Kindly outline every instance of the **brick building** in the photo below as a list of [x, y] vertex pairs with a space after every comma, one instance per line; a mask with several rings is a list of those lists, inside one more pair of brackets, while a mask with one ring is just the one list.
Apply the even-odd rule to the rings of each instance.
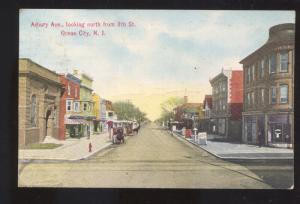
[[71, 116], [77, 115], [80, 111], [80, 100], [79, 102], [80, 96], [80, 79], [69, 73], [65, 75], [63, 74], [60, 75], [60, 80], [61, 82], [64, 86], [64, 90], [65, 90], [60, 102], [60, 109], [61, 109], [59, 117], [59, 139], [63, 140], [66, 139], [66, 136], [76, 137], [77, 135], [79, 138], [80, 134], [81, 126], [83, 122], [79, 119], [69, 119], [70, 115]]
[[224, 139], [237, 141], [241, 141], [242, 129], [241, 131], [242, 121], [243, 95], [243, 70], [223, 70], [222, 68], [222, 72], [210, 80], [212, 88], [212, 99], [211, 122], [213, 123], [212, 128], [212, 133], [216, 135], [220, 136]]
[[262, 144], [273, 146], [280, 146], [287, 147], [293, 144], [294, 133], [293, 129], [294, 105], [294, 56], [295, 34], [295, 24], [282, 24], [274, 26], [269, 29], [269, 37], [267, 42], [240, 62], [243, 66], [244, 72], [244, 97], [243, 126], [243, 141], [247, 143]]
[[[202, 104], [203, 103], [189, 103], [188, 101], [188, 97], [186, 96], [184, 96], [184, 102], [183, 104], [178, 106], [173, 109], [174, 113], [174, 120], [180, 123], [177, 124], [179, 124], [177, 128], [180, 129], [183, 127], [188, 128], [186, 129], [191, 129], [199, 125], [198, 124], [199, 119], [203, 117]], [[196, 123], [197, 121], [197, 125]]]
[[55, 138], [59, 138], [59, 120], [58, 118], [60, 110], [60, 98], [63, 92], [62, 85], [60, 82], [59, 75], [52, 71], [36, 63], [29, 59], [19, 59], [19, 104], [18, 108], [19, 112], [19, 147], [23, 147], [29, 144], [42, 142], [47, 135]]

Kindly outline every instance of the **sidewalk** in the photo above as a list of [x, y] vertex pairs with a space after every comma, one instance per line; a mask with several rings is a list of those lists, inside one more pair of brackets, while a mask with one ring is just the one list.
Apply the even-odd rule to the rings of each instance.
[[195, 142], [191, 139], [184, 138], [181, 134], [173, 132], [169, 132], [174, 136], [181, 139], [181, 140], [185, 140], [191, 143], [217, 157], [222, 159], [237, 160], [253, 160], [264, 159], [279, 160], [283, 159], [290, 160], [294, 159], [294, 154], [292, 149], [281, 148], [267, 147], [260, 147], [255, 145], [243, 144], [238, 144], [226, 142], [220, 142], [207, 140], [207, 145], [200, 145]]
[[[77, 160], [84, 159], [111, 145], [112, 144], [109, 139], [108, 132], [104, 133], [97, 134], [89, 136], [91, 137], [88, 140], [86, 136], [79, 139], [70, 138], [63, 141], [56, 140], [51, 138], [46, 138], [46, 142], [45, 140], [44, 143], [51, 143], [64, 144], [58, 148], [52, 149], [19, 149], [19, 160], [24, 161], [33, 159], [38, 160], [64, 160], [73, 161]], [[93, 151], [89, 152], [89, 145], [90, 141], [92, 145], [92, 150]]]

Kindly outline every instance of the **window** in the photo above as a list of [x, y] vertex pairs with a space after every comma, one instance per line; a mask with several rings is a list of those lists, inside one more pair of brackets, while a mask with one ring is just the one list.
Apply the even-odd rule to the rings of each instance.
[[264, 99], [265, 95], [264, 91], [266, 90], [262, 89], [261, 90], [261, 103], [264, 104]]
[[[79, 112], [80, 108], [79, 107], [79, 102], [74, 102], [74, 110], [75, 112]], [[75, 90], [76, 90], [76, 89], [75, 88]]]
[[75, 87], [75, 97], [77, 97], [77, 87]]
[[224, 82], [223, 84], [223, 92], [225, 92], [226, 88], [226, 84]]
[[87, 103], [84, 103], [83, 106], [83, 110], [86, 111], [87, 111]]
[[37, 110], [37, 102], [36, 95], [32, 95], [31, 100], [31, 119], [30, 117], [31, 121], [30, 119], [31, 123], [31, 126], [36, 127]]
[[71, 100], [67, 100], [66, 103], [66, 107], [67, 111], [71, 111], [72, 109], [72, 101]]
[[264, 76], [265, 69], [264, 68], [265, 64], [265, 60], [263, 58], [260, 62], [260, 77], [263, 78]]
[[250, 104], [250, 93], [247, 93], [247, 102], [249, 106]]
[[270, 95], [271, 101], [270, 99], [271, 104], [275, 104], [276, 102], [276, 87], [271, 87], [270, 92], [271, 97]]
[[252, 80], [255, 80], [255, 65], [252, 65]]
[[252, 107], [254, 104], [254, 100], [255, 102], [254, 96], [254, 92], [252, 92], [251, 95], [251, 99]]
[[269, 59], [269, 71], [270, 75], [271, 73], [275, 73], [276, 71], [276, 54], [274, 53], [272, 53]]
[[288, 53], [287, 51], [284, 51], [280, 52], [280, 72], [288, 72]]
[[280, 85], [280, 103], [287, 103], [288, 101], [288, 85]]
[[252, 68], [248, 67], [247, 72], [247, 78], [248, 84], [250, 82], [251, 78], [250, 71], [251, 73], [251, 69]]

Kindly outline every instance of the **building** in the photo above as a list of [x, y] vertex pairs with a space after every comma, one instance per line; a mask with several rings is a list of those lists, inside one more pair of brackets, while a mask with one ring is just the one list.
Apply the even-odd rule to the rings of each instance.
[[36, 63], [29, 59], [19, 59], [19, 104], [18, 108], [19, 112], [19, 147], [23, 147], [32, 143], [38, 143], [43, 141], [47, 135], [55, 138], [59, 138], [58, 130], [59, 132], [59, 120], [58, 118], [60, 110], [60, 98], [63, 93], [62, 85], [60, 82], [59, 75], [52, 71]]
[[222, 139], [234, 141], [241, 141], [242, 129], [242, 120], [243, 98], [243, 70], [223, 70], [222, 68], [222, 72], [210, 80], [212, 88], [212, 107], [211, 116], [213, 125], [212, 128], [212, 133], [215, 135], [221, 136]]
[[203, 101], [203, 119], [200, 120], [201, 128], [200, 130], [209, 134], [213, 133], [212, 132], [213, 125], [211, 117], [212, 105], [212, 95], [205, 95], [205, 97]]
[[294, 56], [295, 34], [295, 24], [282, 24], [274, 26], [269, 29], [269, 37], [267, 42], [240, 62], [243, 66], [244, 72], [244, 94], [243, 121], [243, 141], [247, 143], [262, 144], [272, 146], [280, 146], [287, 147], [292, 146], [294, 137], [293, 125], [294, 113]]
[[102, 121], [101, 118], [101, 107], [102, 109], [101, 99], [99, 95], [95, 93], [92, 94], [94, 107], [93, 110], [93, 114], [95, 117], [95, 119], [93, 121], [94, 125], [93, 123], [93, 132], [96, 133], [102, 132], [103, 128], [103, 124], [100, 122]]
[[59, 139], [63, 140], [67, 138], [68, 137], [81, 137], [83, 134], [83, 128], [82, 126], [87, 123], [81, 118], [80, 117], [80, 86], [81, 80], [69, 73], [67, 74], [61, 74], [60, 76], [60, 80], [61, 82], [64, 86], [64, 93], [61, 98], [60, 104], [59, 129]]
[[[96, 118], [93, 114], [93, 105], [94, 107], [92, 94], [93, 90], [92, 87], [93, 79], [85, 73], [79, 73], [78, 70], [74, 70], [73, 75], [80, 79], [81, 80], [80, 89], [80, 113], [81, 119], [85, 120], [86, 122], [83, 126], [83, 136], [87, 136], [89, 137], [93, 129], [94, 124], [93, 120]], [[74, 118], [69, 118], [72, 119]]]
[[178, 106], [173, 109], [174, 113], [174, 120], [180, 123], [177, 124], [179, 124], [177, 128], [180, 129], [183, 127], [188, 128], [186, 129], [191, 129], [198, 126], [198, 123], [199, 119], [203, 117], [202, 104], [203, 103], [189, 103], [188, 101], [188, 97], [186, 96], [184, 96], [184, 102], [183, 104]]

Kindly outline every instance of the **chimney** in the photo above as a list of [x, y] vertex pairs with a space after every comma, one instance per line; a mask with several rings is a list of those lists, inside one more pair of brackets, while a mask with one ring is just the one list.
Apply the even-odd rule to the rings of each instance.
[[188, 96], [184, 96], [184, 103], [187, 103], [188, 101]]

